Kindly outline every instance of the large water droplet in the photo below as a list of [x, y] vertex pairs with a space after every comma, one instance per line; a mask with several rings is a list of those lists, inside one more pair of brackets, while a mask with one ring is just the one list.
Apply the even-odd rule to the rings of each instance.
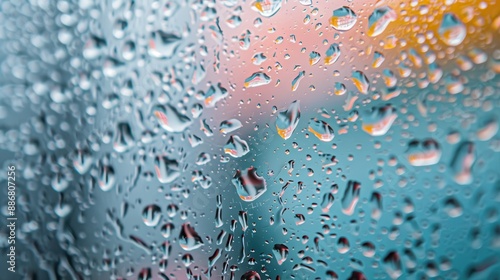
[[341, 201], [343, 213], [347, 215], [352, 215], [353, 214], [359, 199], [361, 189], [361, 185], [359, 182], [353, 181], [349, 181], [347, 185], [343, 196]]
[[385, 135], [390, 128], [397, 117], [396, 110], [392, 105], [388, 104], [383, 106], [377, 107], [373, 107], [371, 111], [363, 117], [362, 129], [369, 134], [373, 136], [378, 136]]
[[175, 108], [170, 105], [158, 105], [152, 110], [154, 115], [158, 121], [161, 127], [170, 132], [180, 132], [184, 131], [187, 127], [191, 125], [192, 122], [190, 118], [184, 115], [179, 112]]
[[300, 101], [296, 100], [290, 104], [287, 110], [278, 113], [276, 121], [276, 128], [278, 133], [282, 138], [286, 140], [290, 138], [294, 131], [297, 126], [300, 119]]
[[441, 24], [438, 31], [440, 37], [443, 42], [450, 46], [456, 46], [460, 45], [466, 36], [466, 29], [463, 23], [459, 20], [455, 14], [451, 13], [446, 13], [443, 17]]
[[159, 206], [155, 204], [151, 204], [151, 205], [146, 206], [143, 210], [142, 214], [143, 220], [146, 226], [154, 227], [155, 226], [159, 223], [162, 216], [160, 207]]
[[169, 33], [159, 30], [158, 31], [152, 32], [150, 36], [148, 53], [149, 52], [150, 56], [157, 58], [170, 58], [175, 54], [177, 49], [181, 42], [181, 37], [173, 33]]
[[427, 139], [422, 141], [416, 140], [411, 141], [408, 146], [407, 156], [409, 161], [411, 165], [416, 166], [423, 166], [432, 165], [438, 163], [441, 157], [441, 150], [438, 142], [433, 139]]
[[314, 51], [312, 51], [309, 56], [309, 63], [311, 66], [314, 65], [320, 60], [321, 56], [318, 52]]
[[169, 159], [168, 157], [164, 156], [157, 156], [154, 163], [155, 165], [155, 170], [158, 180], [162, 183], [169, 183], [173, 182], [176, 178], [180, 176], [180, 170], [179, 163], [175, 160]]
[[242, 127], [242, 123], [237, 119], [229, 119], [231, 120], [226, 120], [221, 122], [219, 131], [222, 133], [227, 134], [232, 132]]
[[325, 65], [330, 65], [336, 62], [340, 56], [341, 54], [340, 48], [338, 44], [336, 43], [333, 44], [332, 43], [328, 49], [327, 48], [325, 60]]
[[252, 3], [252, 8], [260, 14], [265, 17], [271, 17], [277, 13], [281, 7], [282, 3], [282, 0], [257, 0]]
[[283, 264], [286, 260], [287, 259], [289, 250], [287, 246], [283, 244], [275, 244], [273, 248], [273, 253], [279, 265]]
[[196, 249], [199, 248], [204, 245], [204, 244], [201, 238], [195, 230], [189, 223], [185, 223], [181, 226], [181, 230], [179, 236], [179, 244], [181, 248], [187, 251], [191, 251]]
[[309, 123], [308, 130], [312, 133], [320, 140], [324, 142], [328, 142], [333, 140], [334, 136], [334, 131], [329, 124], [323, 121], [315, 119], [311, 119]]
[[89, 169], [93, 162], [93, 158], [91, 154], [88, 149], [78, 149], [75, 154], [73, 161], [73, 165], [76, 171], [81, 174], [85, 174]]
[[135, 140], [132, 134], [132, 132], [129, 124], [125, 122], [121, 123], [118, 123], [116, 128], [114, 142], [113, 146], [114, 150], [120, 153], [127, 151], [129, 149], [134, 146], [135, 142]]
[[248, 145], [246, 141], [241, 139], [239, 136], [233, 135], [232, 135], [224, 147], [224, 151], [225, 153], [230, 155], [233, 157], [238, 158], [243, 156], [247, 154], [250, 150]]
[[269, 84], [271, 82], [271, 78], [266, 74], [263, 72], [256, 72], [246, 79], [245, 80], [244, 86], [247, 88], [254, 87], [256, 87]]
[[265, 193], [267, 189], [267, 185], [265, 179], [259, 176], [258, 175], [254, 167], [251, 167], [243, 171], [237, 170], [232, 180], [233, 185], [236, 187], [236, 190], [240, 198], [244, 201], [250, 202], [255, 200]]
[[102, 165], [99, 170], [98, 184], [102, 191], [109, 191], [114, 185], [116, 180], [113, 167], [106, 165]]
[[292, 84], [292, 91], [296, 91], [299, 85], [300, 85], [300, 81], [302, 80], [305, 75], [305, 71], [302, 71], [293, 79]]
[[360, 71], [355, 71], [352, 73], [352, 77], [351, 79], [353, 83], [360, 92], [366, 94], [368, 91], [369, 87], [369, 83], [368, 79], [364, 73]]
[[476, 156], [475, 155], [475, 147], [474, 143], [470, 142], [464, 142], [456, 149], [454, 157], [452, 161], [451, 166], [454, 172], [454, 180], [459, 184], [464, 185], [472, 183], [473, 178], [471, 168], [475, 161]]
[[340, 31], [346, 31], [351, 29], [355, 24], [357, 20], [357, 16], [354, 12], [353, 10], [348, 7], [345, 6], [340, 8], [333, 11], [333, 15], [330, 19], [330, 25], [336, 29]]
[[373, 37], [380, 35], [386, 29], [390, 22], [395, 21], [397, 17], [396, 12], [391, 8], [387, 6], [383, 6], [375, 9], [368, 19], [368, 28], [367, 35]]

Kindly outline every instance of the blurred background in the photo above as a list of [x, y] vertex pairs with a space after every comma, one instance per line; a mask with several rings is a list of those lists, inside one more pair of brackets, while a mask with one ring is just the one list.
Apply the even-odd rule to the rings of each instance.
[[[0, 177], [0, 221], [1, 279], [455, 279], [500, 279], [500, 138], [498, 132], [500, 113], [500, 5], [495, 1], [274, 1], [270, 0], [244, 1], [129, 1], [125, 0], [35, 1], [0, 1]], [[9, 246], [8, 166], [16, 167], [16, 273], [7, 271]]]

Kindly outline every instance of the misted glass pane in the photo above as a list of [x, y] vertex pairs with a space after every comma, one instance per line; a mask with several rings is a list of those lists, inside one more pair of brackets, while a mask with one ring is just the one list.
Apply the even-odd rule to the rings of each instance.
[[0, 2], [0, 241], [2, 268], [0, 279], [245, 279], [500, 279], [500, 4], [495, 0], [474, 1], [262, 0], [143, 0], [29, 0], [5, 0]]

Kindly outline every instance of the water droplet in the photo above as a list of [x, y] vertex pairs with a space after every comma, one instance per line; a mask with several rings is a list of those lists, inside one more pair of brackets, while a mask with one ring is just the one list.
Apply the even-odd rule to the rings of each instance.
[[225, 153], [230, 155], [233, 157], [238, 158], [243, 156], [247, 154], [250, 150], [248, 145], [246, 141], [242, 139], [235, 135], [232, 135], [225, 146], [224, 147], [224, 151]]
[[315, 119], [311, 119], [309, 123], [308, 130], [312, 133], [320, 140], [326, 142], [332, 141], [334, 137], [334, 131], [329, 124], [323, 121]]
[[411, 165], [416, 166], [425, 166], [432, 165], [438, 163], [441, 157], [441, 150], [438, 142], [433, 139], [427, 139], [422, 141], [416, 140], [411, 141], [408, 145], [407, 158]]
[[199, 154], [197, 159], [195, 163], [198, 165], [204, 165], [208, 163], [211, 159], [209, 154], [204, 152], [203, 152]]
[[289, 250], [288, 247], [283, 244], [275, 244], [273, 248], [273, 253], [277, 261], [278, 265], [284, 264], [282, 263], [286, 261], [286, 258], [287, 260]]
[[385, 60], [385, 56], [381, 53], [377, 51], [375, 51], [374, 54], [372, 65], [373, 68], [376, 68], [380, 67]]
[[452, 75], [448, 75], [445, 80], [446, 87], [447, 91], [451, 94], [457, 94], [463, 91], [465, 87], [464, 86], [459, 76]]
[[172, 132], [183, 132], [187, 127], [191, 125], [192, 122], [190, 118], [178, 112], [175, 108], [170, 105], [157, 105], [152, 111], [157, 120], [161, 127], [167, 131]]
[[300, 119], [300, 102], [297, 100], [290, 104], [287, 110], [278, 113], [276, 121], [276, 128], [279, 135], [285, 140], [289, 139], [297, 126]]
[[388, 69], [384, 69], [382, 73], [382, 77], [386, 86], [390, 88], [394, 87], [397, 83], [397, 78], [394, 73], [394, 72]]
[[375, 250], [375, 245], [374, 245], [370, 242], [365, 242], [361, 244], [362, 251], [364, 256], [370, 258], [374, 256], [376, 251]]
[[256, 53], [252, 58], [251, 60], [254, 65], [259, 65], [266, 61], [267, 59], [267, 57], [262, 53]]
[[455, 14], [451, 13], [446, 13], [443, 17], [441, 24], [438, 31], [440, 37], [443, 42], [450, 46], [456, 46], [460, 45], [466, 36], [466, 29], [463, 23], [459, 20]]
[[418, 68], [422, 67], [423, 61], [422, 59], [415, 49], [411, 48], [408, 53], [408, 57], [409, 59], [413, 64], [416, 68]]
[[237, 170], [232, 180], [233, 185], [235, 186], [238, 194], [240, 198], [244, 201], [250, 202], [255, 200], [265, 193], [267, 189], [267, 185], [265, 179], [259, 176], [258, 175], [254, 167], [251, 167], [243, 171]]
[[169, 238], [171, 236], [172, 232], [175, 228], [175, 227], [173, 223], [165, 223], [161, 228], [161, 233], [164, 238]]
[[152, 280], [152, 275], [151, 268], [144, 268], [139, 272], [137, 280]]
[[388, 104], [383, 106], [377, 107], [373, 107], [371, 111], [367, 115], [363, 117], [363, 122], [362, 129], [369, 134], [373, 136], [380, 136], [385, 135], [390, 128], [397, 117], [396, 110], [392, 105]]
[[188, 253], [188, 254], [183, 255], [181, 259], [183, 264], [184, 264], [185, 267], [189, 267], [194, 261], [194, 259], [192, 255]]
[[340, 8], [333, 11], [333, 15], [330, 19], [330, 25], [336, 29], [340, 31], [346, 31], [351, 29], [355, 24], [357, 20], [357, 15], [348, 7], [344, 6]]
[[244, 87], [248, 88], [252, 87], [256, 87], [269, 84], [271, 82], [271, 78], [266, 74], [262, 72], [256, 72], [246, 79], [245, 80]]
[[236, 15], [232, 15], [229, 19], [226, 20], [227, 25], [231, 28], [237, 28], [242, 22], [242, 21], [241, 17]]
[[148, 48], [149, 55], [155, 58], [169, 58], [173, 56], [176, 52], [178, 47], [182, 41], [181, 37], [177, 35], [172, 33], [168, 33], [161, 30], [157, 30], [159, 31], [152, 32], [150, 36], [149, 45], [149, 50]]
[[337, 242], [337, 250], [340, 254], [344, 254], [348, 252], [350, 249], [350, 245], [348, 239], [344, 237], [340, 237], [338, 241]]
[[242, 127], [242, 123], [237, 119], [229, 119], [231, 120], [226, 120], [221, 122], [219, 131], [224, 134], [227, 134], [232, 132]]
[[401, 261], [400, 257], [398, 253], [394, 251], [390, 252], [389, 252], [383, 260], [383, 261], [385, 268], [389, 275], [392, 279], [396, 279], [400, 277], [403, 273], [402, 268]]
[[91, 154], [88, 149], [78, 149], [75, 154], [73, 161], [73, 165], [76, 171], [80, 174], [85, 174], [89, 169], [93, 162], [93, 158]]
[[105, 52], [106, 48], [106, 41], [100, 38], [93, 36], [91, 36], [86, 42], [83, 49], [83, 55], [85, 59], [92, 60], [97, 58], [103, 54]]
[[52, 184], [51, 184], [53, 189], [58, 192], [62, 192], [67, 189], [69, 185], [69, 181], [66, 177], [66, 175], [60, 172], [57, 172], [52, 179]]
[[282, 0], [257, 0], [252, 3], [252, 8], [260, 14], [265, 17], [271, 17], [277, 13], [281, 7], [282, 3]]
[[440, 66], [436, 63], [431, 63], [429, 66], [428, 73], [429, 81], [434, 84], [436, 84], [442, 78], [443, 74], [443, 72]]
[[106, 165], [102, 165], [99, 171], [98, 184], [102, 191], [109, 191], [114, 185], [116, 180], [113, 167]]
[[198, 64], [200, 65], [195, 65], [194, 68], [192, 79], [192, 83], [196, 85], [200, 83], [205, 77], [206, 75], [206, 71], [202, 64]]
[[463, 212], [462, 208], [458, 200], [452, 197], [448, 198], [444, 201], [444, 209], [445, 211], [450, 217], [455, 218], [461, 216]]
[[125, 123], [118, 123], [117, 126], [115, 134], [114, 142], [113, 146], [114, 150], [120, 153], [127, 151], [129, 149], [134, 146], [135, 142], [130, 126], [128, 123], [124, 122]]
[[353, 271], [350, 276], [347, 280], [367, 280], [366, 276], [361, 272], [359, 271]]
[[359, 199], [361, 188], [361, 184], [358, 182], [350, 180], [347, 185], [343, 196], [341, 200], [342, 208], [342, 212], [347, 215], [351, 216], [354, 212]]
[[151, 227], [155, 227], [160, 221], [162, 216], [160, 207], [158, 205], [152, 204], [145, 207], [142, 212], [143, 221], [145, 225]]
[[473, 178], [471, 168], [475, 161], [475, 145], [471, 142], [464, 142], [456, 149], [454, 157], [452, 161], [451, 166], [454, 172], [454, 180], [459, 184], [464, 185], [472, 183]]
[[340, 96], [345, 94], [347, 90], [346, 91], [346, 87], [343, 83], [339, 82], [336, 82], [334, 86], [334, 94]]
[[330, 65], [336, 62], [340, 56], [341, 54], [340, 48], [338, 44], [334, 43], [333, 45], [332, 43], [328, 49], [327, 48], [325, 60], [325, 65]]
[[302, 71], [293, 79], [292, 84], [292, 88], [291, 86], [292, 91], [296, 91], [299, 85], [301, 80], [302, 80], [305, 75], [305, 71]]
[[352, 73], [352, 77], [351, 79], [353, 83], [356, 87], [361, 93], [365, 94], [368, 92], [369, 84], [368, 78], [366, 76], [363, 72], [359, 71], [355, 71]]
[[338, 274], [335, 272], [331, 270], [328, 270], [326, 273], [327, 278], [325, 279], [328, 280], [338, 280], [339, 278], [338, 279]]
[[159, 181], [162, 183], [169, 183], [173, 182], [176, 178], [180, 176], [180, 170], [179, 163], [175, 160], [167, 158], [169, 157], [163, 156], [157, 156], [154, 163], [155, 165], [155, 172]]
[[494, 137], [497, 133], [499, 129], [499, 125], [497, 120], [492, 118], [486, 119], [483, 123], [478, 129], [476, 133], [476, 136], [479, 140], [484, 141], [488, 141]]
[[218, 102], [228, 96], [228, 92], [227, 89], [223, 88], [219, 82], [217, 89], [213, 86], [210, 87], [204, 95], [204, 104], [205, 104], [207, 108], [211, 108], [215, 106], [217, 102]]
[[246, 211], [239, 211], [238, 215], [238, 219], [241, 225], [243, 233], [244, 232], [247, 230], [248, 226], [248, 215]]
[[391, 22], [396, 20], [397, 16], [396, 12], [391, 8], [387, 6], [383, 6], [375, 9], [368, 19], [368, 28], [367, 35], [371, 37], [377, 36], [384, 32], [387, 27]]
[[187, 251], [191, 251], [199, 248], [204, 245], [204, 244], [201, 238], [195, 230], [189, 223], [185, 223], [181, 226], [181, 230], [179, 236], [179, 244], [181, 248]]
[[318, 61], [320, 60], [321, 56], [318, 52], [314, 51], [312, 51], [309, 56], [309, 63], [311, 66], [317, 64]]

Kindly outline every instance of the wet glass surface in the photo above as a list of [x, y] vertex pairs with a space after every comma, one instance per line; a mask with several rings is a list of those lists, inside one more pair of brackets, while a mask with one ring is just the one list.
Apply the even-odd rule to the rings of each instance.
[[[500, 279], [500, 134], [500, 4], [495, 1], [331, 1], [227, 0], [131, 1], [124, 0], [34, 1], [4, 1], [0, 2], [0, 149], [1, 217], [0, 221], [1, 279], [481, 279]], [[8, 271], [9, 249], [8, 166], [16, 166], [16, 273]]]

